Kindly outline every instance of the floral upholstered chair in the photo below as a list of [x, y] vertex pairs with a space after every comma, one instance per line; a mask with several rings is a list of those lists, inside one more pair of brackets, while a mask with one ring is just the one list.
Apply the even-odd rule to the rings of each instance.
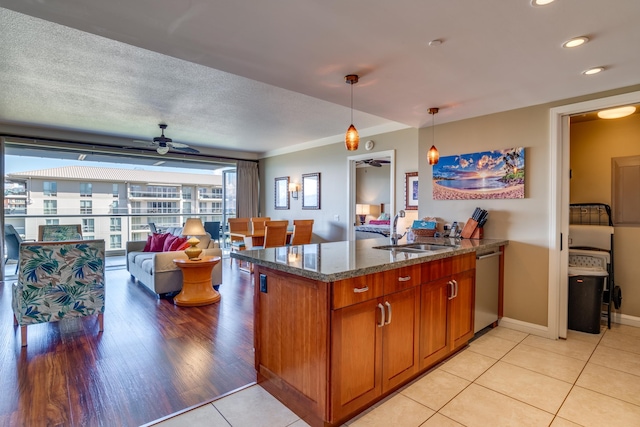
[[69, 225], [39, 225], [38, 232], [38, 241], [54, 241], [77, 240], [82, 240], [82, 228], [80, 224], [71, 224]]
[[18, 281], [12, 286], [12, 306], [14, 314], [14, 324], [21, 326], [22, 347], [27, 345], [27, 325], [58, 321], [65, 318], [98, 315], [99, 330], [103, 331], [103, 316], [105, 305], [105, 240], [87, 240], [83, 241], [40, 242], [24, 242], [20, 245]]

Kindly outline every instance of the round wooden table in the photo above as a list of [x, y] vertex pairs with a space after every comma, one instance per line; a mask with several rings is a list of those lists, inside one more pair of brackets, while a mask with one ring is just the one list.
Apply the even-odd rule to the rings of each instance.
[[181, 270], [183, 274], [183, 284], [181, 292], [174, 297], [174, 304], [181, 306], [202, 306], [218, 302], [221, 298], [220, 294], [213, 288], [211, 277], [212, 271], [215, 265], [222, 259], [218, 256], [201, 257], [199, 260], [179, 259], [172, 260]]

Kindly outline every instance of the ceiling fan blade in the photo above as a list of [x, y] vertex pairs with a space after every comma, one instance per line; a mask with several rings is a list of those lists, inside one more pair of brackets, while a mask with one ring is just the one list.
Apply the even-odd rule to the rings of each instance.
[[[189, 147], [185, 145], [184, 147], [178, 147], [173, 144], [173, 149], [187, 153], [198, 154], [200, 153], [200, 151], [196, 149]], [[185, 144], [180, 144], [183, 145]]]
[[182, 143], [171, 142], [169, 145], [175, 148], [185, 148], [189, 145]]

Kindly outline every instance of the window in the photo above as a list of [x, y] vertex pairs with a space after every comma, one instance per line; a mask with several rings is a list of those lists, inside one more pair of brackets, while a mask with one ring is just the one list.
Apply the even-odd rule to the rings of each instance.
[[183, 202], [183, 213], [188, 214], [192, 213], [192, 203], [190, 202]]
[[141, 202], [131, 202], [131, 210], [133, 214], [137, 214], [142, 213], [142, 211]]
[[212, 190], [212, 192], [213, 198], [220, 199], [223, 197], [223, 192], [222, 187], [214, 187]]
[[94, 240], [95, 238], [95, 236], [93, 235], [83, 234], [83, 240]]
[[179, 213], [179, 209], [176, 202], [161, 202], [147, 202], [147, 213]]
[[112, 193], [113, 197], [119, 197], [119, 185], [117, 183], [113, 183], [115, 184], [112, 184]]
[[43, 203], [44, 208], [43, 211], [44, 214], [57, 214], [57, 201], [55, 200], [44, 200]]
[[46, 219], [45, 221], [45, 225], [59, 225], [59, 219]]
[[80, 202], [80, 213], [83, 214], [92, 214], [92, 201], [82, 200]]
[[110, 218], [110, 231], [114, 232], [117, 231], [121, 231], [121, 218]]
[[82, 219], [82, 229], [83, 233], [91, 233], [95, 232], [94, 225], [94, 219]]
[[205, 202], [199, 202], [199, 213], [207, 213], [207, 203]]
[[182, 190], [182, 199], [185, 200], [191, 200], [192, 198], [192, 194], [193, 188], [191, 187], [183, 187]]
[[110, 235], [110, 249], [119, 249], [123, 246], [122, 245], [121, 235]]
[[212, 206], [211, 213], [218, 214], [222, 214], [222, 202], [212, 202]]
[[45, 196], [49, 196], [53, 197], [57, 196], [57, 182], [54, 182], [46, 181], [44, 182], [43, 183], [43, 193]]
[[80, 197], [91, 197], [92, 195], [92, 183], [80, 183]]

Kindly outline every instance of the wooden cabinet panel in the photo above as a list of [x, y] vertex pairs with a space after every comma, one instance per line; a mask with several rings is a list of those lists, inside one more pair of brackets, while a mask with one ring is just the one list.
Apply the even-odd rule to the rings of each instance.
[[417, 286], [421, 283], [421, 265], [408, 266], [386, 271], [382, 273], [384, 280], [383, 294], [386, 295], [405, 289]]
[[333, 287], [332, 308], [337, 309], [368, 300], [379, 297], [383, 294], [383, 274], [371, 274], [367, 275], [334, 282]]
[[449, 352], [449, 345], [447, 333], [447, 329], [448, 309], [450, 289], [449, 279], [445, 278], [421, 285], [421, 294], [420, 345], [420, 369], [425, 369], [446, 356]]
[[[320, 418], [324, 417], [327, 397], [327, 370], [329, 305], [327, 284], [306, 279], [284, 273], [266, 271], [261, 267], [256, 267], [254, 297], [255, 310], [254, 317], [255, 325], [254, 342], [256, 350], [255, 363], [259, 378], [279, 379], [271, 384], [270, 392], [276, 386], [281, 396], [296, 395], [303, 406]], [[263, 273], [266, 277], [266, 292], [261, 291], [260, 278]]]
[[389, 295], [383, 296], [383, 305], [386, 309], [385, 325], [382, 329], [383, 334], [382, 339], [383, 349], [382, 362], [383, 360], [382, 385], [383, 392], [400, 384], [417, 373], [419, 366], [418, 339], [420, 308], [419, 287], [415, 287]]
[[332, 312], [331, 365], [331, 393], [332, 397], [331, 420], [337, 420], [362, 407], [377, 397], [382, 393], [381, 380], [382, 358], [382, 331], [384, 326], [380, 326], [382, 319], [380, 300], [376, 299], [349, 306]]
[[472, 338], [474, 334], [475, 290], [475, 270], [468, 270], [451, 277], [457, 283], [456, 288], [456, 297], [450, 300], [450, 328], [451, 334], [450, 338], [451, 342], [451, 348], [455, 349], [466, 344], [468, 340]]

